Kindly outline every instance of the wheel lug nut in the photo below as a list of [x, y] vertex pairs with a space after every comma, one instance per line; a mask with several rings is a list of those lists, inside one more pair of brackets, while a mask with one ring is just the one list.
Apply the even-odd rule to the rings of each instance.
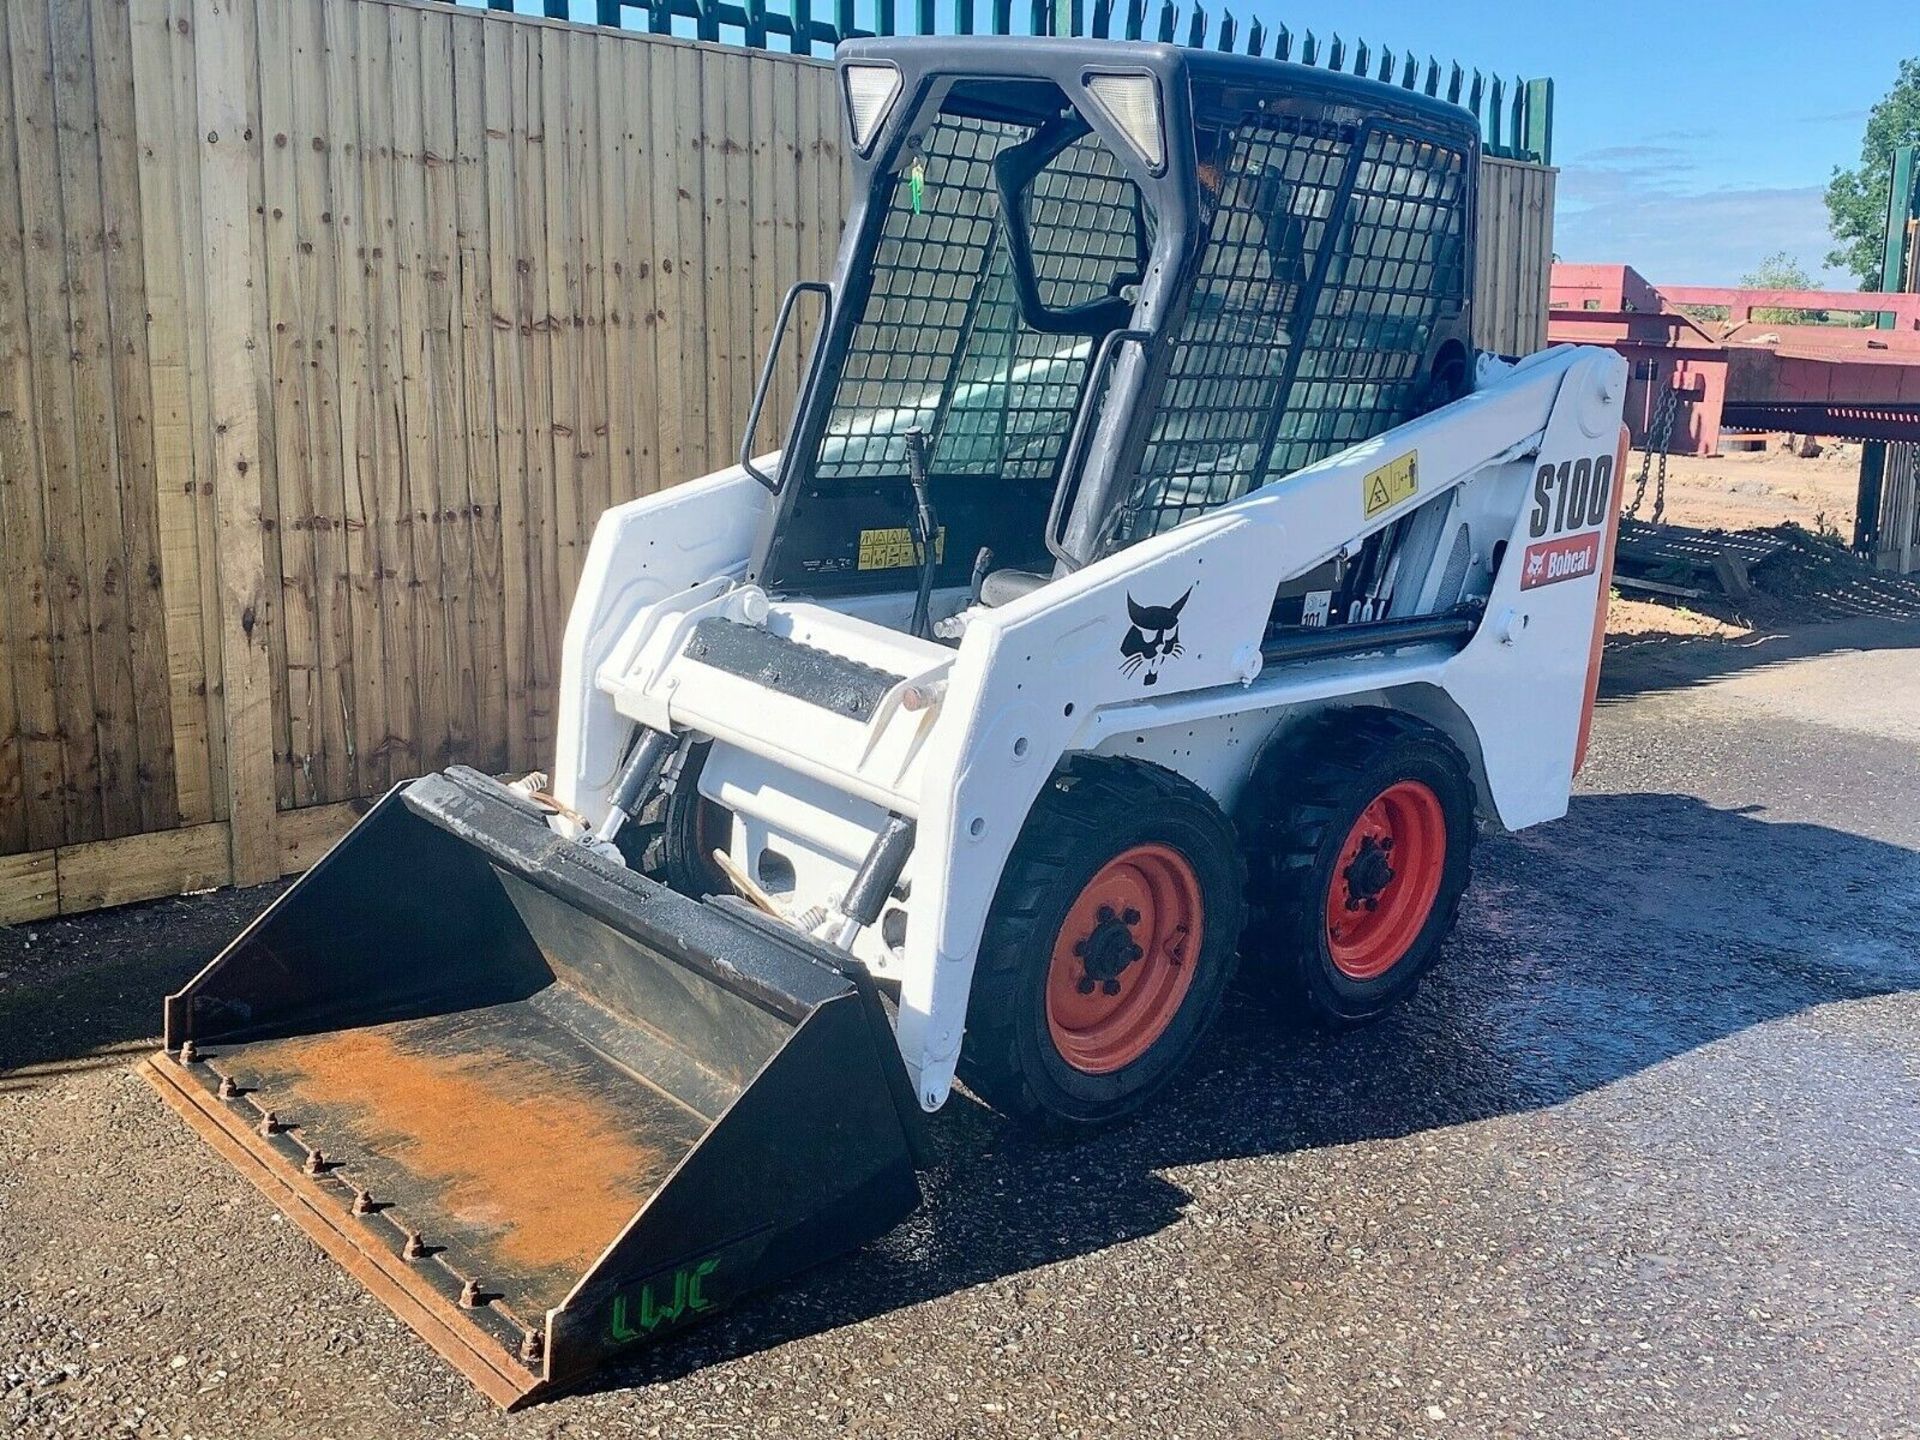
[[1111, 907], [1103, 905], [1098, 908], [1096, 917], [1099, 922], [1109, 922], [1115, 918], [1115, 913]]
[[1129, 906], [1123, 913], [1121, 917], [1123, 923], [1129, 927], [1133, 926], [1139, 923], [1141, 919], [1140, 911]]
[[1140, 946], [1136, 945], [1129, 946], [1128, 957], [1129, 963], [1137, 962], [1143, 957], [1144, 951]]
[[1092, 976], [1083, 975], [1076, 985], [1079, 994], [1091, 994], [1095, 988], [1096, 982]]
[[1116, 979], [1108, 979], [1103, 982], [1103, 993], [1108, 996], [1115, 996], [1119, 994], [1121, 989], [1120, 982]]

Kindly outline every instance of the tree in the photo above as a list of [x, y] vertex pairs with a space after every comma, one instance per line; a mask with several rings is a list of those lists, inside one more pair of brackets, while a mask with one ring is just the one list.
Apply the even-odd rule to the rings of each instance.
[[1848, 270], [1858, 277], [1864, 290], [1881, 290], [1892, 159], [1896, 148], [1920, 142], [1920, 57], [1902, 60], [1893, 88], [1870, 112], [1862, 147], [1860, 165], [1852, 171], [1836, 167], [1825, 195], [1832, 234], [1840, 244], [1826, 256], [1828, 265]]
[[[1738, 288], [1747, 289], [1789, 291], [1794, 290], [1804, 291], [1818, 288], [1812, 278], [1795, 257], [1781, 251], [1765, 257], [1756, 268], [1740, 277]], [[1753, 312], [1752, 318], [1755, 323], [1763, 324], [1826, 323], [1828, 311], [1801, 311], [1762, 306]]]

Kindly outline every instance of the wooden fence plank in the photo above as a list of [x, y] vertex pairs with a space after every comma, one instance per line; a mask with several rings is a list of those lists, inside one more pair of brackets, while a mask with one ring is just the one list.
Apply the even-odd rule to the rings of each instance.
[[486, 131], [484, 30], [491, 28], [481, 16], [461, 15], [452, 20], [455, 143], [448, 157], [454, 169], [457, 226], [462, 435], [469, 522], [465, 606], [471, 656], [472, 730], [465, 759], [492, 774], [507, 768], [505, 621], [502, 604], [501, 475], [494, 431], [499, 412], [493, 373], [493, 268], [490, 254], [488, 162], [491, 145]]
[[178, 232], [182, 256], [186, 391], [195, 458], [195, 486], [192, 496], [202, 628], [203, 666], [207, 688], [209, 780], [215, 821], [227, 819], [231, 785], [228, 767], [222, 642], [225, 631], [220, 588], [218, 505], [212, 460], [213, 416], [210, 392], [200, 149], [204, 133], [198, 125], [198, 67], [194, 0], [166, 0], [170, 75], [178, 152]]
[[570, 449], [559, 430], [556, 394], [567, 372], [561, 360], [559, 324], [552, 301], [558, 246], [548, 235], [548, 220], [553, 208], [547, 172], [552, 164], [564, 164], [564, 125], [553, 119], [560, 99], [549, 100], [548, 89], [565, 87], [566, 73], [562, 63], [548, 64], [550, 52], [564, 58], [562, 47], [549, 45], [546, 29], [516, 28], [514, 41], [518, 96], [525, 98], [525, 122], [516, 129], [520, 166], [520, 322], [527, 345], [526, 426], [526, 564], [520, 599], [528, 617], [524, 704], [526, 750], [515, 763], [537, 765], [550, 761], [557, 676], [558, 632], [563, 622], [557, 566], [558, 493], [570, 485]]
[[430, 464], [423, 469], [416, 458], [413, 473], [424, 476], [429, 544], [425, 560], [434, 567], [428, 594], [440, 629], [444, 680], [441, 700], [444, 718], [428, 768], [471, 760], [477, 708], [471, 617], [472, 507], [464, 415], [458, 233], [454, 165], [456, 144], [451, 10], [435, 5], [420, 14], [420, 39], [422, 67], [420, 172], [424, 197], [421, 276], [425, 303], [424, 374], [432, 448]]
[[656, 286], [657, 247], [654, 214], [656, 186], [662, 182], [655, 172], [655, 137], [651, 130], [650, 44], [638, 42], [622, 45], [620, 89], [625, 130], [624, 227], [622, 250], [626, 282], [623, 291], [628, 396], [634, 460], [626, 498], [652, 493], [663, 485], [661, 448], [663, 379], [657, 347], [658, 329]]
[[628, 158], [633, 143], [624, 62], [629, 46], [597, 38], [589, 51], [596, 68], [597, 114], [593, 134], [597, 142], [598, 212], [595, 219], [600, 255], [602, 369], [607, 429], [603, 446], [608, 462], [609, 489], [602, 506], [618, 503], [637, 493], [637, 474], [641, 452], [634, 401], [636, 371], [633, 338], [632, 289], [635, 250], [628, 197]]
[[34, 852], [0, 856], [0, 926], [17, 925], [54, 916], [59, 911], [56, 854], [51, 848]]
[[538, 36], [542, 75], [542, 134], [544, 138], [545, 322], [549, 356], [553, 498], [548, 591], [540, 600], [547, 614], [557, 615], [575, 582], [581, 493], [584, 486], [582, 459], [582, 391], [577, 360], [576, 323], [580, 313], [578, 273], [580, 258], [571, 170], [573, 163], [568, 104], [573, 93], [570, 37], [561, 30], [542, 30]]
[[[14, 731], [4, 795], [18, 798], [0, 832], [0, 845], [9, 850], [50, 847], [65, 836], [65, 748], [56, 698], [54, 618], [48, 595], [49, 564], [45, 498], [46, 483], [35, 389], [35, 356], [29, 328], [28, 243], [0, 245], [0, 541], [8, 558], [0, 583], [4, 588], [6, 623], [0, 641], [7, 649], [8, 712]], [[22, 221], [17, 103], [22, 92], [14, 79], [12, 36], [7, 14], [0, 13], [0, 225], [9, 240]]]
[[444, 585], [439, 557], [438, 418], [433, 375], [438, 368], [429, 331], [432, 321], [429, 271], [435, 269], [427, 235], [424, 115], [426, 77], [422, 37], [424, 13], [412, 6], [384, 6], [388, 24], [394, 218], [392, 254], [397, 275], [397, 329], [403, 452], [399, 459], [401, 498], [398, 515], [410, 592], [408, 679], [415, 693], [418, 716], [416, 774], [443, 769], [448, 760], [451, 692]]
[[516, 86], [515, 49], [525, 52], [523, 29], [495, 22], [482, 25], [485, 75], [484, 107], [487, 207], [487, 254], [491, 286], [491, 313], [488, 317], [493, 380], [493, 435], [500, 490], [498, 590], [501, 600], [505, 767], [532, 763], [528, 741], [529, 607], [527, 603], [528, 493], [535, 479], [529, 462], [526, 399], [529, 340], [521, 298], [524, 284], [520, 222], [525, 179], [515, 157], [525, 149], [525, 88]]
[[[231, 877], [228, 826], [204, 825], [179, 830], [128, 837], [105, 844], [85, 845], [62, 851], [58, 858], [59, 901], [62, 913], [75, 913], [227, 884]], [[278, 874], [278, 855], [273, 862]]]
[[149, 305], [144, 276], [144, 241], [133, 86], [133, 58], [128, 6], [118, 0], [91, 0], [92, 37], [96, 68], [97, 139], [102, 206], [109, 377], [115, 428], [111, 437], [121, 461], [119, 493], [124, 599], [126, 609], [140, 829], [148, 831], [174, 828], [182, 822], [175, 773], [175, 743], [155, 467], [151, 370], [147, 332]]
[[384, 577], [379, 491], [381, 401], [375, 392], [367, 280], [374, 267], [372, 250], [382, 242], [367, 205], [369, 157], [362, 143], [361, 19], [367, 8], [358, 0], [323, 0], [325, 111], [330, 202], [335, 215], [334, 238], [336, 396], [341, 476], [342, 569], [351, 642], [352, 674], [341, 690], [349, 712], [345, 736], [354, 793], [365, 796], [381, 793], [396, 775], [391, 762], [388, 658], [391, 644], [385, 629], [389, 583]]
[[145, 336], [151, 403], [155, 511], [169, 689], [176, 805], [180, 824], [202, 824], [214, 819], [204, 626], [196, 519], [200, 474], [196, 458], [198, 431], [191, 401], [187, 306], [199, 303], [189, 287], [180, 222], [182, 170], [197, 163], [191, 117], [178, 114], [173, 66], [179, 63], [169, 5], [144, 4], [130, 8], [130, 37], [146, 313]]
[[308, 459], [307, 524], [303, 535], [282, 521], [282, 547], [302, 547], [311, 581], [313, 651], [316, 667], [312, 689], [313, 763], [304, 770], [308, 800], [339, 800], [355, 794], [349, 724], [354, 667], [350, 590], [344, 545], [345, 505], [339, 403], [338, 220], [330, 176], [328, 94], [312, 77], [326, 74], [327, 34], [322, 0], [288, 0], [288, 51], [294, 83], [289, 143], [297, 224], [295, 270], [304, 357], [299, 378], [306, 423], [305, 453]]
[[21, 215], [33, 218], [24, 231], [25, 292], [37, 429], [44, 466], [45, 547], [58, 734], [66, 759], [62, 797], [62, 840], [67, 842], [99, 838], [104, 832], [101, 804], [101, 758], [95, 719], [93, 671], [88, 648], [92, 627], [81, 492], [74, 427], [74, 390], [67, 304], [67, 227], [58, 168], [59, 143], [52, 80], [54, 68], [48, 13], [43, 3], [9, 6], [10, 60], [14, 86]]
[[255, 354], [265, 350], [250, 293], [256, 284], [255, 244], [249, 177], [254, 119], [248, 112], [245, 82], [250, 37], [235, 0], [196, 0], [194, 14], [202, 218], [208, 346], [208, 388], [213, 426], [211, 473], [217, 501], [231, 868], [235, 883], [249, 884], [274, 877], [278, 865], [273, 753], [271, 607], [265, 551], [263, 453]]
[[83, 525], [91, 627], [85, 644], [92, 673], [105, 836], [137, 833], [142, 827], [136, 704], [129, 646], [132, 632], [121, 495], [130, 478], [122, 476], [122, 453], [115, 441], [116, 421], [108, 340], [110, 332], [94, 51], [88, 0], [54, 0], [51, 17], [59, 166], [64, 220], [68, 346], [74, 399], [75, 479]]
[[287, 0], [261, 0], [257, 7], [264, 244], [267, 280], [268, 374], [278, 500], [273, 545], [280, 558], [279, 616], [287, 661], [276, 677], [287, 717], [286, 740], [278, 762], [280, 792], [291, 805], [314, 804], [322, 754], [316, 581], [311, 540], [316, 509], [310, 450], [307, 369], [313, 338], [305, 303], [301, 250], [307, 239], [295, 191], [293, 93], [295, 85]]
[[694, 173], [690, 143], [679, 122], [691, 100], [683, 86], [688, 67], [680, 47], [649, 47], [647, 85], [652, 236], [653, 330], [659, 418], [658, 464], [663, 484], [677, 484], [693, 475], [690, 437], [699, 435], [701, 422], [690, 414], [694, 394], [704, 394], [703, 372], [693, 370], [688, 337], [696, 333], [688, 309], [694, 297], [688, 293], [689, 214], [697, 213], [687, 186]]
[[601, 213], [602, 172], [606, 157], [597, 135], [601, 115], [596, 52], [609, 41], [592, 33], [577, 30], [569, 37], [568, 148], [578, 259], [569, 293], [574, 305], [572, 338], [580, 402], [575, 439], [580, 458], [580, 490], [562, 598], [569, 600], [575, 588], [593, 527], [612, 499], [612, 441], [606, 368], [608, 355], [605, 334], [607, 253]]
[[403, 341], [399, 269], [402, 244], [396, 221], [396, 158], [394, 146], [394, 87], [387, 7], [352, 0], [360, 21], [359, 126], [363, 158], [362, 243], [367, 254], [368, 328], [370, 359], [370, 399], [374, 415], [370, 496], [387, 697], [386, 726], [382, 749], [394, 779], [420, 773], [422, 767], [421, 724], [416, 668], [415, 577], [406, 519]]

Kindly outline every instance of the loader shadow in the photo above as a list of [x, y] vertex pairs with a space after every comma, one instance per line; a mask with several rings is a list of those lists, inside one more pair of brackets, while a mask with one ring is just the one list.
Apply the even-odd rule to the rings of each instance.
[[1829, 1002], [1920, 988], [1920, 853], [1824, 827], [1777, 823], [1682, 796], [1654, 794], [1577, 797], [1566, 821], [1483, 846], [1459, 930], [1440, 967], [1410, 1004], [1376, 1026], [1333, 1036], [1303, 1031], [1238, 995], [1184, 1080], [1135, 1123], [1069, 1145], [1036, 1139], [959, 1095], [932, 1123], [939, 1164], [924, 1177], [924, 1209], [881, 1241], [601, 1374], [596, 1390], [647, 1384], [1156, 1233], [1179, 1221], [1190, 1197], [1166, 1172], [1193, 1165], [1386, 1139], [1557, 1105], [1715, 1041]]
[[[1558, 1105], [1711, 1043], [1823, 1004], [1920, 988], [1920, 853], [1822, 826], [1780, 823], [1674, 794], [1579, 795], [1564, 821], [1483, 845], [1456, 937], [1421, 993], [1377, 1026], [1332, 1036], [1303, 1030], [1238, 994], [1182, 1080], [1136, 1122], [1074, 1143], [1045, 1142], [959, 1095], [930, 1124], [937, 1164], [923, 1177], [924, 1208], [883, 1239], [599, 1374], [591, 1389], [620, 1389], [662, 1380], [1162, 1232], [1180, 1220], [1191, 1198], [1173, 1176], [1183, 1167], [1377, 1141]], [[0, 1091], [56, 1088], [89, 1069], [126, 1063], [153, 1041], [162, 995], [177, 988], [280, 891], [274, 886], [138, 905], [0, 935]]]

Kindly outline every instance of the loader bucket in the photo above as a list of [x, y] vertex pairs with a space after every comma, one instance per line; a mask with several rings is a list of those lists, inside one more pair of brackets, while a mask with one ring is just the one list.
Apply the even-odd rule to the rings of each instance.
[[143, 1063], [146, 1076], [201, 1135], [489, 1396], [508, 1406], [580, 1379], [613, 1352], [671, 1332], [741, 1295], [878, 1236], [917, 1206], [917, 1111], [878, 996], [841, 958], [731, 902], [693, 902], [553, 834], [539, 811], [484, 776], [458, 769], [398, 788], [165, 1007], [165, 1052]]

